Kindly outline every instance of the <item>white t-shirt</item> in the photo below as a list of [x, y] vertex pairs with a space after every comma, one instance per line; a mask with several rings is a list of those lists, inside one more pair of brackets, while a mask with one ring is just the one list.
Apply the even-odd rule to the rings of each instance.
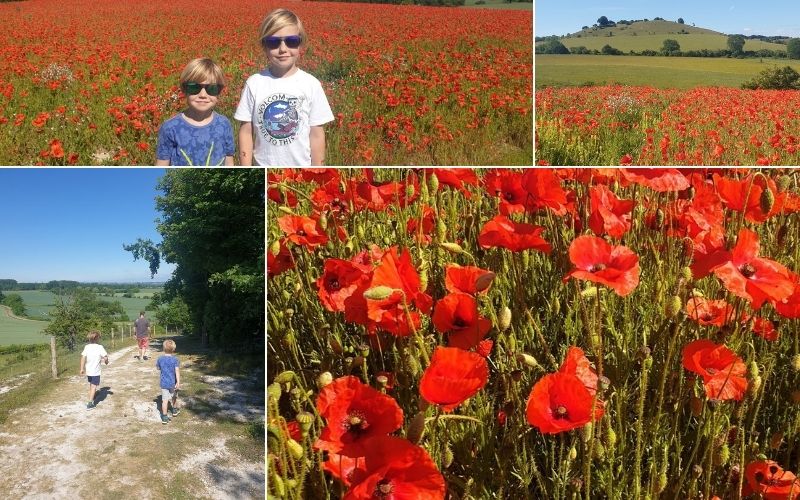
[[306, 166], [311, 165], [310, 127], [322, 125], [335, 120], [320, 82], [313, 76], [299, 69], [293, 75], [283, 78], [276, 78], [266, 69], [248, 78], [234, 117], [238, 121], [251, 122], [255, 131], [254, 158], [260, 166], [281, 166], [285, 167]]
[[84, 348], [81, 355], [86, 357], [85, 371], [87, 376], [97, 376], [101, 375], [101, 361], [104, 356], [107, 356], [107, 353], [103, 346], [99, 344], [87, 344]]

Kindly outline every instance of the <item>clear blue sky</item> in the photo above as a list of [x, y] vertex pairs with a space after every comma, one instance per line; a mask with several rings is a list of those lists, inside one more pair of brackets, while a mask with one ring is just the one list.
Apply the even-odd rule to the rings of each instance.
[[660, 17], [674, 22], [681, 16], [687, 24], [710, 29], [727, 34], [800, 36], [800, 2], [783, 0], [764, 2], [753, 1], [687, 0], [656, 1], [648, 0], [603, 0], [599, 1], [579, 0], [537, 0], [535, 4], [535, 36], [564, 35], [578, 31], [585, 25], [590, 27], [603, 15], [613, 21], [624, 19], [629, 20]]
[[[165, 174], [165, 169], [120, 169], [100, 168], [84, 169], [2, 168], [0, 172], [0, 279], [14, 279], [20, 282], [44, 282], [52, 280], [64, 280], [108, 282], [151, 282], [148, 264], [141, 260], [134, 262], [131, 254], [122, 248], [123, 243], [133, 243], [137, 237], [148, 238], [157, 243], [161, 241], [155, 221], [159, 214], [155, 208], [156, 185], [159, 178]], [[163, 263], [152, 281], [167, 281], [174, 269], [174, 265]]]

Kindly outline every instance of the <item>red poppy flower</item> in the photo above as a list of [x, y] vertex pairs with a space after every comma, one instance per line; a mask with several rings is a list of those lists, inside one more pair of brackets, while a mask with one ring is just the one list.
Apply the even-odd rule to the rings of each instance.
[[445, 289], [452, 293], [460, 292], [475, 295], [481, 293], [485, 294], [490, 287], [493, 280], [496, 275], [492, 272], [478, 267], [470, 266], [461, 266], [448, 264], [445, 269]]
[[433, 324], [438, 331], [444, 333], [449, 333], [448, 340], [448, 346], [468, 350], [477, 345], [484, 337], [491, 327], [491, 321], [480, 316], [478, 312], [478, 304], [474, 297], [465, 293], [450, 293], [436, 303], [432, 317]]
[[566, 193], [561, 186], [561, 180], [551, 169], [526, 169], [521, 180], [522, 185], [528, 194], [526, 205], [527, 211], [534, 212], [543, 208], [547, 208], [553, 211], [556, 215], [564, 215], [567, 211], [567, 197]]
[[688, 316], [702, 325], [722, 327], [731, 321], [734, 316], [734, 307], [722, 299], [718, 300], [709, 300], [703, 297], [695, 296], [687, 300], [686, 308], [686, 312]]
[[508, 249], [514, 252], [529, 249], [534, 249], [546, 253], [551, 251], [551, 245], [540, 236], [544, 231], [543, 227], [522, 223], [515, 223], [505, 216], [498, 215], [484, 225], [478, 237], [478, 242], [482, 248], [499, 247]]
[[488, 358], [491, 353], [493, 346], [494, 342], [489, 339], [485, 339], [480, 341], [476, 347], [476, 352], [484, 358]]
[[283, 169], [289, 171], [287, 176], [287, 172], [276, 173], [272, 170], [267, 174], [268, 186], [267, 195], [268, 193], [268, 199], [280, 205], [285, 205], [291, 207], [295, 207], [298, 202], [296, 194], [292, 191], [287, 189], [283, 193], [276, 185], [291, 176], [291, 169]]
[[681, 191], [689, 187], [689, 183], [685, 176], [677, 169], [665, 168], [622, 168], [620, 171], [624, 178], [631, 182], [644, 186], [659, 192], [677, 191]]
[[429, 243], [432, 239], [431, 235], [435, 227], [436, 221], [436, 213], [434, 209], [427, 205], [422, 205], [421, 218], [409, 218], [406, 225], [406, 230], [409, 235], [413, 235], [417, 241], [423, 244]]
[[280, 274], [289, 269], [294, 269], [294, 259], [289, 249], [285, 244], [285, 240], [281, 239], [279, 245], [279, 250], [277, 256], [268, 250], [267, 255], [267, 273], [269, 279]]
[[581, 427], [595, 419], [601, 418], [604, 412], [603, 407], [597, 404], [592, 412], [594, 397], [586, 387], [583, 381], [576, 376], [568, 373], [558, 372], [545, 375], [535, 384], [528, 398], [526, 410], [527, 422], [545, 434], [554, 434], [567, 431]]
[[460, 191], [468, 198], [471, 196], [469, 192], [466, 188], [466, 185], [476, 186], [478, 182], [478, 178], [474, 170], [469, 168], [433, 168], [425, 170], [429, 170], [428, 174], [435, 174], [439, 182], [440, 190], [444, 185]]
[[488, 380], [488, 366], [485, 358], [476, 353], [467, 351], [454, 347], [437, 347], [434, 352], [430, 364], [424, 372], [419, 384], [420, 393], [425, 400], [432, 404], [440, 405], [445, 412], [450, 412], [484, 387]]
[[739, 233], [736, 245], [729, 254], [725, 254], [727, 258], [723, 264], [713, 268], [713, 272], [724, 284], [727, 290], [740, 297], [752, 302], [752, 309], [758, 309], [765, 300], [780, 301], [789, 297], [794, 291], [794, 284], [791, 279], [787, 268], [777, 262], [768, 259], [757, 257], [759, 250], [758, 236], [748, 229], [742, 228]]
[[339, 454], [328, 452], [326, 458], [322, 464], [323, 471], [329, 472], [334, 477], [340, 480], [348, 488], [351, 484], [352, 475], [360, 461], [363, 466], [363, 457], [349, 457]]
[[488, 194], [499, 198], [499, 212], [504, 215], [524, 212], [527, 199], [529, 193], [522, 187], [522, 173], [507, 169], [495, 169], [490, 171], [484, 176], [483, 181], [485, 187]]
[[[402, 253], [398, 258], [396, 246], [391, 248], [382, 256], [381, 263], [373, 272], [370, 288], [381, 286], [394, 290], [387, 298], [377, 300], [367, 299], [367, 305], [368, 317], [377, 327], [399, 336], [407, 336], [420, 326], [419, 310], [427, 315], [432, 305], [432, 299], [420, 289], [421, 283], [417, 272], [412, 263], [408, 249], [404, 249]], [[412, 304], [419, 311], [411, 311]]]
[[355, 204], [356, 199], [361, 200], [353, 195], [352, 191], [348, 189], [343, 190], [342, 185], [338, 180], [333, 180], [322, 185], [311, 193], [310, 199], [316, 211], [330, 211], [336, 214], [346, 214], [363, 207]]
[[617, 246], [613, 247], [600, 237], [586, 235], [578, 237], [570, 244], [569, 251], [570, 261], [577, 267], [563, 278], [564, 283], [571, 277], [588, 280], [608, 286], [621, 296], [626, 296], [638, 286], [639, 280], [639, 258], [635, 253], [625, 246]]
[[352, 457], [362, 457], [368, 451], [370, 438], [386, 435], [400, 428], [403, 422], [403, 412], [394, 399], [361, 382], [356, 376], [346, 376], [335, 380], [321, 390], [317, 400], [317, 407], [321, 416], [328, 421], [314, 447]]
[[788, 318], [800, 318], [800, 287], [796, 285], [800, 282], [800, 276], [790, 271], [789, 275], [795, 286], [793, 293], [788, 297], [780, 301], [771, 301], [777, 312], [782, 316]]
[[[598, 377], [590, 362], [584, 354], [583, 350], [577, 347], [570, 346], [564, 361], [559, 369], [559, 372], [576, 376], [584, 385], [589, 391], [591, 395], [594, 395], [598, 386]], [[603, 404], [599, 400], [597, 404]]]
[[303, 216], [287, 215], [276, 219], [281, 230], [287, 235], [287, 239], [295, 244], [305, 246], [312, 249], [319, 245], [327, 243], [328, 237], [319, 225], [317, 221], [309, 217]]
[[599, 236], [605, 233], [609, 234], [612, 238], [621, 238], [631, 227], [631, 220], [632, 212], [635, 202], [631, 200], [621, 200], [611, 191], [605, 185], [597, 185], [590, 188], [590, 198], [591, 210], [589, 226], [593, 232]]
[[745, 477], [747, 480], [747, 485], [742, 494], [748, 495], [755, 493], [763, 495], [766, 500], [797, 500], [800, 496], [800, 479], [797, 478], [794, 473], [785, 470], [772, 460], [760, 460], [748, 464], [745, 469]]
[[[756, 176], [752, 174], [740, 180], [726, 178], [714, 173], [714, 184], [718, 195], [729, 209], [744, 213], [745, 219], [751, 222], [760, 223], [781, 212], [787, 195], [778, 191], [775, 181], [770, 178], [760, 175]], [[773, 204], [768, 213], [764, 213], [761, 207], [760, 200], [765, 189], [771, 191], [774, 199]]]
[[399, 500], [409, 499], [420, 500], [444, 500], [446, 488], [444, 479], [433, 461], [424, 449], [404, 439], [388, 436], [372, 439], [363, 463], [352, 473], [352, 486], [342, 499], [349, 500], [394, 499]]
[[[779, 338], [779, 332], [776, 327], [776, 323], [764, 317], [757, 316], [753, 318], [752, 329], [753, 333], [760, 337], [761, 337], [770, 342], [775, 341]], [[746, 313], [742, 313], [741, 322], [746, 323], [752, 318]]]
[[701, 339], [687, 344], [684, 348], [682, 353], [683, 365], [686, 369], [702, 376], [707, 397], [712, 400], [742, 400], [748, 385], [745, 377], [746, 369], [744, 362], [732, 351], [723, 345], [718, 345], [709, 340]]
[[322, 185], [335, 180], [338, 184], [339, 176], [339, 170], [335, 168], [323, 168], [301, 167], [299, 170], [299, 176], [303, 181], [312, 182]]
[[341, 312], [345, 311], [345, 302], [360, 286], [364, 286], [370, 280], [370, 275], [364, 272], [363, 268], [349, 261], [333, 258], [325, 260], [323, 274], [317, 279], [318, 295], [324, 307], [330, 311]]

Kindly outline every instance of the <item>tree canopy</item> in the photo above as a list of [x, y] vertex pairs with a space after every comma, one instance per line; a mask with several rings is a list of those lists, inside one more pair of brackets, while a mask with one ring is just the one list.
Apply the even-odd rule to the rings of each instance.
[[59, 342], [70, 350], [74, 350], [77, 345], [82, 342], [86, 334], [95, 329], [103, 333], [108, 333], [117, 321], [127, 321], [128, 317], [119, 301], [109, 302], [98, 298], [93, 291], [83, 288], [70, 289], [58, 295], [54, 308], [49, 314], [51, 321], [44, 331], [47, 334], [55, 336]]
[[680, 47], [679, 42], [673, 39], [664, 39], [662, 47], [661, 52], [666, 55], [676, 55], [680, 53]]
[[549, 38], [541, 43], [536, 45], [535, 52], [538, 54], [569, 54], [570, 52], [568, 48], [561, 43], [558, 39], [554, 38]]
[[800, 59], [800, 38], [791, 38], [787, 43], [787, 57], [790, 59]]
[[727, 45], [729, 50], [731, 51], [732, 55], [740, 55], [742, 54], [746, 39], [743, 35], [729, 35], [727, 41]]

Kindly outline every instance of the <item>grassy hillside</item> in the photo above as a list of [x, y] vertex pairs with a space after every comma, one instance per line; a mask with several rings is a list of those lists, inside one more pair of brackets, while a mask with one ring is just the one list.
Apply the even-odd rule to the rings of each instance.
[[[560, 39], [567, 48], [583, 46], [590, 50], [595, 49], [599, 50], [607, 44], [624, 52], [648, 50], [660, 50], [666, 38], [677, 40], [682, 51], [706, 49], [710, 50], [727, 49], [727, 35], [711, 30], [668, 21], [647, 21], [607, 28], [591, 28], [574, 33]], [[763, 49], [786, 52], [785, 45], [754, 40], [746, 40], [744, 51], [755, 51]]]
[[591, 82], [596, 85], [615, 83], [630, 85], [647, 85], [662, 88], [690, 88], [698, 86], [721, 86], [738, 87], [767, 67], [791, 65], [800, 72], [800, 61], [771, 60], [765, 59], [763, 63], [756, 59], [654, 57], [626, 56], [562, 55], [537, 55], [535, 61], [535, 80], [537, 89], [546, 86], [566, 86], [585, 85]]
[[[14, 293], [18, 294], [22, 297], [26, 307], [27, 315], [34, 317], [47, 318], [49, 312], [54, 306], [57, 297], [49, 291], [43, 290], [24, 290], [22, 291], [10, 291], [5, 293]], [[138, 315], [139, 311], [143, 310], [150, 302], [153, 293], [162, 289], [142, 289], [142, 291], [131, 298], [125, 298], [121, 294], [117, 294], [113, 297], [108, 297], [100, 296], [101, 300], [112, 301], [119, 300], [128, 317], [133, 321]]]
[[8, 307], [0, 306], [0, 345], [21, 344], [36, 344], [49, 342], [49, 338], [40, 333], [49, 324], [46, 322], [14, 319], [7, 316]]

